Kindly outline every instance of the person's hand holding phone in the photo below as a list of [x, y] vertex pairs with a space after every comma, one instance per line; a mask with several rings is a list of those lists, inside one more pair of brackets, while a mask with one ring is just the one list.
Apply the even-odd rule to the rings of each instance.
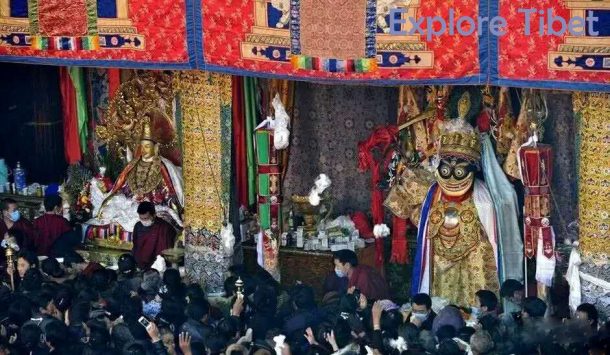
[[148, 334], [151, 338], [152, 343], [155, 343], [161, 341], [160, 333], [155, 323], [151, 322], [149, 322], [149, 324], [146, 328], [146, 330]]

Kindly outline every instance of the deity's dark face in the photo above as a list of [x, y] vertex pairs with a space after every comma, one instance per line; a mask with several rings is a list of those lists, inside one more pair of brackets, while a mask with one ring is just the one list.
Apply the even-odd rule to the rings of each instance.
[[467, 160], [453, 157], [442, 157], [436, 172], [436, 178], [444, 194], [448, 196], [461, 196], [468, 192], [471, 189], [474, 182], [474, 174], [476, 170], [476, 166]]

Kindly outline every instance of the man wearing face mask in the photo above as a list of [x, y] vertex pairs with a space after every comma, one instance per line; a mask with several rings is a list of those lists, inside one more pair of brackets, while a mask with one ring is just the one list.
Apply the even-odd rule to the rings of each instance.
[[157, 255], [160, 255], [162, 251], [173, 247], [176, 235], [176, 231], [168, 222], [156, 217], [155, 208], [154, 204], [150, 202], [141, 202], [138, 207], [137, 212], [139, 216], [139, 222], [136, 223], [133, 234], [133, 247], [132, 252], [138, 266], [141, 270], [149, 269], [155, 260]]
[[406, 321], [411, 322], [421, 330], [426, 330], [431, 331], [432, 329], [433, 322], [437, 314], [431, 309], [432, 303], [431, 299], [429, 295], [424, 293], [420, 293], [412, 297], [411, 303], [411, 313], [407, 315]]
[[63, 201], [61, 197], [57, 195], [47, 195], [44, 199], [45, 214], [35, 219], [33, 224], [37, 234], [34, 243], [35, 248], [38, 255], [42, 255], [49, 256], [52, 248], [57, 241], [65, 235], [68, 237], [67, 235], [72, 229], [68, 221], [63, 216]]
[[17, 243], [24, 248], [28, 249], [32, 249], [32, 243], [34, 239], [34, 230], [32, 224], [26, 218], [22, 217], [18, 208], [17, 201], [7, 198], [1, 201], [2, 216], [2, 220], [0, 220], [0, 236], [4, 237], [4, 236], [8, 231], [17, 230], [23, 236], [23, 240], [17, 240]]
[[333, 256], [336, 276], [348, 278], [348, 288], [353, 288], [357, 289], [369, 300], [381, 300], [389, 298], [388, 285], [381, 275], [377, 271], [371, 267], [366, 265], [359, 265], [357, 255], [353, 251], [346, 249], [334, 251]]

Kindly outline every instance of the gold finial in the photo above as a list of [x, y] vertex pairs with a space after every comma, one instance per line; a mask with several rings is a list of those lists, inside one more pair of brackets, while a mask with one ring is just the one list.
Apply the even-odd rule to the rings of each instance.
[[458, 112], [459, 118], [465, 118], [469, 111], [471, 107], [471, 101], [469, 92], [464, 92], [464, 93], [461, 97], [458, 102]]
[[244, 284], [240, 277], [238, 277], [238, 279], [235, 283], [236, 289], [236, 293], [239, 294], [243, 294], [243, 288]]
[[154, 141], [152, 134], [151, 127], [149, 122], [145, 122], [143, 128], [142, 140], [147, 140]]

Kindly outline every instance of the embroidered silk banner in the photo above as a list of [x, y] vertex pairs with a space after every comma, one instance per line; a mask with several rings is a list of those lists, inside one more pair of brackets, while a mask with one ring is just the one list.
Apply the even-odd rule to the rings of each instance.
[[234, 74], [320, 81], [345, 81], [388, 85], [439, 84], [483, 84], [575, 90], [610, 91], [610, 0], [305, 0], [0, 0], [0, 61], [77, 66], [94, 66], [160, 69], [196, 69]]
[[18, 62], [65, 65], [124, 66], [158, 68], [185, 68], [194, 67], [195, 51], [193, 38], [194, 24], [189, 18], [193, 5], [192, 0], [0, 0], [0, 60]]
[[566, 0], [562, 1], [552, 0], [499, 0], [499, 16], [506, 19], [508, 26], [507, 34], [498, 38], [498, 51], [490, 51], [492, 67], [497, 62], [497, 70], [492, 68], [491, 82], [509, 86], [527, 86], [545, 88], [577, 89], [595, 91], [610, 91], [610, 0]]
[[[207, 70], [217, 70], [244, 74], [256, 72], [286, 77], [340, 80], [386, 82], [436, 80], [450, 83], [475, 84], [486, 81], [487, 72], [481, 69], [479, 58], [479, 39], [473, 27], [474, 35], [462, 36], [457, 34], [455, 25], [452, 30], [456, 35], [436, 35], [429, 40], [417, 29], [426, 27], [426, 22], [420, 19], [442, 16], [447, 20], [451, 8], [455, 17], [464, 16], [476, 19], [480, 11], [478, 1], [416, 0], [228, 0], [206, 0], [202, 2], [204, 59]], [[441, 24], [437, 22], [433, 27], [438, 34], [444, 31]], [[461, 28], [468, 30], [469, 24], [462, 21]]]

